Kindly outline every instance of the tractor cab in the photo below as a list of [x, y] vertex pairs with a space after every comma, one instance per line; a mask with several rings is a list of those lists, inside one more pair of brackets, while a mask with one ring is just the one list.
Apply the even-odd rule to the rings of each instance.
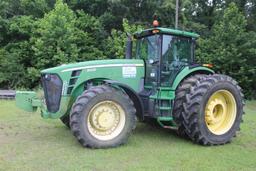
[[145, 62], [146, 69], [145, 86], [157, 86], [170, 87], [175, 79], [177, 74], [186, 66], [192, 65], [194, 62], [194, 58], [195, 40], [199, 35], [187, 32], [180, 31], [171, 29], [161, 28], [156, 27], [151, 29], [136, 33], [134, 36], [136, 39], [136, 50], [135, 59], [143, 59]]
[[175, 91], [176, 87], [174, 85], [175, 80], [180, 77], [180, 73], [185, 70], [193, 68], [193, 66], [197, 66], [194, 61], [195, 55], [195, 40], [200, 36], [194, 33], [159, 27], [155, 27], [150, 29], [149, 29], [138, 32], [133, 35], [135, 41], [136, 47], [135, 54], [131, 55], [132, 51], [131, 39], [128, 41], [127, 46], [126, 57], [129, 58], [132, 56], [137, 59], [142, 59], [144, 62], [145, 70], [144, 85], [144, 89], [139, 94], [144, 104], [145, 108], [145, 117], [156, 118], [160, 120], [168, 118], [170, 120], [172, 120], [172, 110], [171, 106], [175, 97]]

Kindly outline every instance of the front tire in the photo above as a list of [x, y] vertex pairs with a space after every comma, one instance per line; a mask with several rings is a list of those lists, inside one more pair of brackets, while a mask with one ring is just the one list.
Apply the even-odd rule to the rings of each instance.
[[194, 141], [200, 144], [205, 145], [218, 145], [228, 143], [235, 136], [237, 131], [240, 129], [240, 125], [242, 118], [244, 102], [243, 101], [243, 95], [240, 88], [237, 83], [230, 77], [225, 75], [216, 74], [205, 77], [199, 81], [190, 89], [190, 93], [186, 97], [186, 102], [184, 103], [183, 124], [185, 126], [187, 135]]
[[78, 140], [84, 147], [97, 148], [102, 148], [115, 147], [120, 145], [126, 143], [130, 134], [135, 126], [135, 114], [136, 110], [134, 107], [133, 103], [127, 95], [121, 91], [105, 85], [93, 87], [85, 91], [82, 95], [78, 97], [72, 108], [70, 116], [70, 123], [71, 129], [74, 135]]

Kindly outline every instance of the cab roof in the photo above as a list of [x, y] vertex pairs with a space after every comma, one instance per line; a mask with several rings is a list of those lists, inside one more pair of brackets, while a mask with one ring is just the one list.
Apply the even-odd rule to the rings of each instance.
[[198, 38], [199, 36], [200, 35], [192, 32], [183, 31], [174, 29], [158, 27], [154, 27], [156, 28], [152, 28], [136, 32], [134, 35], [135, 38], [145, 37], [145, 36], [162, 33], [163, 34], [168, 34], [180, 36], [195, 38]]

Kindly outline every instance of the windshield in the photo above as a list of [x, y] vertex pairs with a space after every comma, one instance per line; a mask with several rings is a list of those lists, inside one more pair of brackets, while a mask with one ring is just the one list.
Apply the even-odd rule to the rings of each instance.
[[137, 53], [136, 58], [147, 60], [158, 61], [161, 53], [161, 36], [159, 35], [151, 35], [153, 36], [144, 37], [138, 40], [137, 43]]
[[188, 63], [192, 61], [193, 51], [193, 47], [192, 40], [188, 38], [178, 37], [170, 35], [164, 35], [163, 38], [163, 43], [162, 52], [163, 60], [170, 61], [168, 62], [176, 61], [184, 63]]
[[137, 41], [136, 59], [144, 59], [146, 66], [145, 85], [154, 86], [152, 85], [167, 86], [171, 86], [178, 73], [186, 66], [187, 66], [193, 62], [194, 48], [194, 44], [192, 38], [178, 36], [172, 35], [161, 34], [157, 35], [153, 35], [145, 37], [139, 38]]
[[[179, 37], [171, 35], [150, 35], [152, 36], [143, 37], [137, 40], [137, 44], [136, 57], [138, 59], [142, 59], [150, 61], [159, 61], [160, 56], [162, 55], [163, 59], [169, 62], [177, 61], [180, 62], [184, 63], [188, 63], [192, 62], [193, 58], [193, 44], [191, 38]], [[161, 46], [162, 43], [162, 48]]]

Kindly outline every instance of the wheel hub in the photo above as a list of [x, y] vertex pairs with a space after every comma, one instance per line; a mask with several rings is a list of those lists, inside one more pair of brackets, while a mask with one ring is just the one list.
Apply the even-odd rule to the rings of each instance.
[[236, 104], [234, 97], [229, 91], [225, 90], [220, 90], [216, 92], [209, 98], [209, 99], [206, 105], [205, 110], [205, 121], [208, 128], [211, 132], [217, 135], [220, 135], [226, 133], [232, 126], [234, 122], [236, 117], [236, 113], [237, 109]]
[[226, 104], [222, 101], [218, 99], [215, 99], [211, 101], [206, 110], [206, 119], [208, 123], [215, 124], [221, 123], [226, 112]]
[[116, 123], [118, 123], [119, 118], [118, 111], [116, 111], [113, 109], [111, 108], [113, 107], [108, 105], [110, 104], [104, 105], [98, 108], [95, 112], [93, 116], [93, 121], [91, 123], [94, 128], [99, 130], [104, 131], [108, 130], [116, 125]]
[[95, 137], [101, 140], [108, 140], [114, 137], [120, 133], [124, 126], [125, 120], [125, 116], [124, 111], [120, 105], [115, 102], [111, 101], [104, 101], [97, 104], [91, 109], [87, 122], [88, 128], [90, 133]]

